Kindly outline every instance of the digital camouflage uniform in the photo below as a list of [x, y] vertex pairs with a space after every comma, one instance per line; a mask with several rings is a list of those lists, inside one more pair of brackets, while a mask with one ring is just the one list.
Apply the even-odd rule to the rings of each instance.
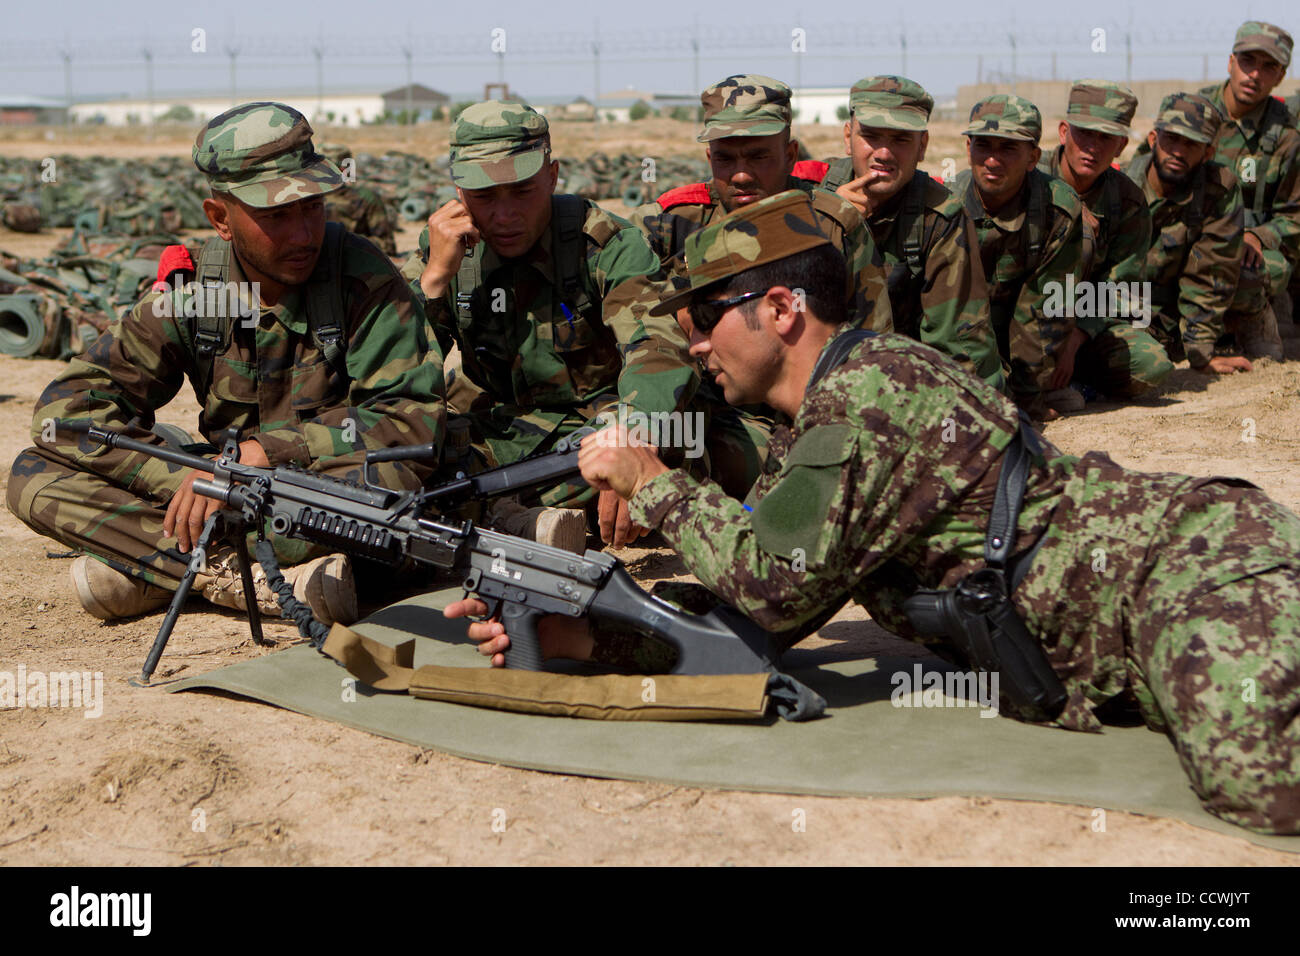
[[[1251, 270], [1243, 270], [1243, 280], [1233, 310], [1255, 313], [1264, 307], [1264, 298], [1274, 298], [1284, 290], [1300, 256], [1300, 136], [1292, 116], [1281, 101], [1270, 96], [1238, 120], [1230, 117], [1225, 100], [1226, 83], [1204, 87], [1199, 92], [1213, 103], [1223, 118], [1214, 142], [1214, 160], [1232, 170], [1241, 182], [1246, 226], [1261, 242], [1266, 268], [1256, 278]], [[1286, 67], [1291, 63], [1292, 38], [1284, 29], [1265, 23], [1250, 21], [1238, 29], [1232, 53], [1261, 51]]]
[[[574, 196], [552, 198], [552, 223], [525, 256], [503, 260], [484, 242], [477, 245], [479, 287], [461, 288], [468, 262], [439, 299], [427, 300], [419, 284], [429, 253], [429, 228], [420, 233], [419, 250], [402, 268], [443, 348], [459, 347], [461, 366], [448, 374], [448, 402], [451, 410], [470, 419], [473, 447], [489, 467], [523, 458], [621, 404], [648, 415], [684, 410], [699, 381], [682, 333], [672, 318], [651, 318], [647, 312], [659, 295], [660, 264], [632, 224]], [[524, 104], [489, 101], [467, 108], [456, 121], [451, 140], [452, 175], [460, 189], [473, 190], [524, 180], [538, 173], [550, 156], [547, 120]], [[559, 211], [562, 202], [581, 210], [580, 233], [571, 245], [581, 262], [557, 262]], [[595, 501], [593, 489], [566, 484], [541, 493], [540, 502], [551, 507]], [[565, 274], [574, 277], [573, 287], [565, 288]]]
[[[1191, 172], [1189, 182], [1163, 198], [1151, 183], [1153, 153], [1135, 155], [1126, 173], [1143, 191], [1152, 219], [1152, 242], [1146, 258], [1147, 279], [1152, 282], [1153, 300], [1152, 332], [1175, 361], [1185, 357], [1193, 368], [1203, 368], [1213, 356], [1216, 341], [1225, 333], [1225, 316], [1231, 307], [1241, 271], [1244, 216], [1240, 188], [1230, 169], [1208, 160]], [[1209, 143], [1219, 116], [1205, 97], [1177, 92], [1164, 99], [1155, 127], [1197, 142]]]
[[[1008, 390], [1018, 405], [1037, 418], [1046, 413], [1042, 394], [1055, 369], [1057, 355], [1074, 323], [1064, 315], [1048, 315], [1049, 284], [1065, 283], [1067, 274], [1082, 275], [1084, 259], [1084, 239], [1081, 201], [1069, 185], [1031, 168], [1019, 195], [993, 214], [987, 213], [969, 170], [960, 173], [953, 192], [960, 197], [976, 231], [989, 296], [991, 317], [1002, 359], [1009, 369]], [[977, 102], [962, 135], [1000, 137], [1037, 144], [1041, 136], [1041, 114], [1030, 101], [1012, 95], [996, 95]]]
[[[814, 189], [826, 170], [825, 163], [797, 162], [781, 188], [802, 190], [813, 196], [821, 227], [845, 256], [849, 278], [847, 293], [850, 311], [860, 327], [886, 332], [893, 327], [884, 268], [872, 237], [857, 209], [843, 199]], [[726, 403], [720, 390], [709, 380], [704, 380], [693, 405], [708, 416], [707, 446], [712, 474], [730, 491], [741, 497], [757, 477], [773, 425], [781, 416], [766, 406], [735, 408]], [[706, 143], [730, 137], [769, 136], [791, 129], [790, 87], [770, 77], [748, 74], [728, 77], [702, 92], [703, 126], [697, 141]], [[680, 274], [685, 240], [691, 233], [727, 214], [713, 181], [677, 187], [633, 211], [631, 219], [639, 227], [667, 273]]]
[[[251, 318], [228, 321], [229, 337], [214, 353], [204, 388], [193, 319], [184, 318], [185, 307], [197, 308], [195, 287], [150, 292], [43, 391], [33, 417], [34, 446], [15, 460], [8, 487], [9, 509], [33, 530], [90, 553], [119, 570], [174, 590], [190, 562], [161, 531], [166, 507], [188, 470], [138, 453], [104, 449], [61, 432], [48, 441], [47, 419], [87, 419], [132, 439], [163, 445], [163, 439], [152, 431], [156, 410], [174, 398], [188, 375], [203, 407], [197, 426], [204, 441], [220, 445], [226, 429], [236, 428], [239, 440], [256, 439], [272, 465], [291, 465], [358, 482], [366, 449], [441, 441], [444, 414], [441, 355], [428, 341], [422, 317], [397, 269], [368, 243], [343, 234], [341, 256], [343, 375], [310, 332], [304, 288], [290, 289], [278, 304], [256, 311], [247, 297], [238, 304]], [[253, 206], [271, 207], [326, 193], [340, 184], [338, 169], [313, 151], [308, 120], [282, 104], [253, 102], [216, 117], [197, 137], [193, 160], [214, 186]], [[374, 468], [379, 481], [390, 488], [418, 489], [431, 470], [421, 464], [392, 462]], [[301, 560], [310, 551], [300, 543], [275, 538], [277, 550], [285, 560]], [[232, 256], [230, 282], [245, 282], [237, 256]]]
[[[1043, 441], [1044, 454], [1033, 457], [1013, 555], [1039, 547], [1012, 599], [1066, 689], [1069, 699], [1055, 724], [1075, 731], [1102, 731], [1095, 709], [1117, 697], [1134, 701], [1149, 726], [1170, 735], [1193, 787], [1208, 810], [1230, 821], [1265, 832], [1300, 833], [1300, 519], [1243, 480], [1131, 472], [1098, 452], [1069, 457]], [[901, 636], [920, 641], [901, 608], [910, 586], [947, 587], [984, 565], [985, 538], [1002, 456], [1019, 427], [1016, 406], [933, 349], [895, 334], [857, 343], [844, 362], [807, 391], [792, 427], [775, 435], [765, 471], [744, 505], [676, 469], [649, 480], [629, 502], [633, 520], [659, 529], [705, 586], [764, 627], [796, 640], [851, 597], [879, 623]], [[737, 244], [722, 234], [731, 221], [705, 229], [688, 243], [687, 260], [709, 280], [738, 268], [720, 257], [777, 258], [804, 247], [806, 234], [787, 225], [796, 217], [811, 220], [806, 207], [774, 216], [754, 207], [742, 214], [760, 227]], [[957, 661], [956, 649], [938, 642], [933, 649]]]
[[[974, 230], [960, 202], [946, 187], [917, 168], [911, 180], [866, 219], [886, 267], [894, 330], [937, 348], [998, 389], [1006, 387], [1002, 366], [989, 316], [987, 291]], [[850, 89], [850, 122], [863, 127], [925, 132], [934, 99], [914, 81], [889, 75], [861, 79]], [[833, 192], [856, 177], [850, 156], [833, 161], [821, 185]]]
[[[1129, 297], [1128, 316], [1120, 309], [1111, 310], [1094, 291], [1096, 306], [1090, 315], [1075, 315], [1075, 325], [1089, 337], [1076, 353], [1074, 378], [1113, 398], [1133, 398], [1161, 384], [1174, 368], [1161, 344], [1147, 331], [1134, 323], [1144, 321], [1134, 315], [1138, 299]], [[1083, 279], [1093, 283], [1123, 284], [1124, 290], [1140, 293], [1151, 236], [1151, 216], [1142, 190], [1116, 167], [1106, 168], [1086, 192], [1080, 196], [1091, 232], [1091, 265]], [[1138, 100], [1127, 88], [1101, 80], [1081, 80], [1073, 84], [1068, 98], [1066, 122], [1075, 127], [1127, 138]], [[1062, 144], [1042, 157], [1038, 169], [1060, 179], [1065, 148]]]
[[372, 240], [389, 257], [397, 255], [395, 235], [397, 227], [395, 215], [381, 195], [373, 189], [357, 181], [355, 157], [346, 145], [332, 143], [322, 143], [319, 151], [341, 168], [344, 185], [326, 197], [326, 217], [328, 221], [338, 222], [348, 231]]

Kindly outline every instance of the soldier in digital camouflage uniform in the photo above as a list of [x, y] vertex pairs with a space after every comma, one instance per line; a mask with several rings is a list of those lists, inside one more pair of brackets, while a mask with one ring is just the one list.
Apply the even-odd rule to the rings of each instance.
[[1068, 274], [1083, 275], [1084, 237], [1081, 202], [1071, 187], [1035, 168], [1040, 158], [1041, 116], [1035, 105], [1021, 97], [1000, 94], [983, 99], [974, 106], [964, 131], [971, 168], [958, 176], [954, 189], [975, 227], [989, 295], [991, 318], [1003, 362], [1008, 366], [1008, 391], [1017, 404], [1038, 420], [1054, 416], [1053, 402], [1067, 410], [1081, 408], [1080, 396], [1067, 388], [1069, 368], [1057, 368], [1058, 357], [1074, 324], [1061, 309], [1049, 308], [1052, 291], [1064, 285]]
[[[670, 189], [653, 202], [638, 207], [631, 216], [668, 272], [680, 274], [685, 238], [697, 229], [753, 201], [791, 188], [811, 193], [822, 225], [849, 261], [849, 301], [860, 326], [886, 332], [892, 325], [885, 270], [869, 229], [850, 203], [814, 189], [826, 171], [826, 164], [797, 158], [800, 146], [791, 136], [791, 90], [786, 84], [764, 75], [746, 74], [728, 77], [702, 91], [703, 127], [697, 140], [707, 144], [706, 153], [714, 179]], [[734, 408], [724, 401], [720, 390], [705, 379], [693, 405], [708, 415], [709, 473], [734, 495], [742, 497], [758, 476], [772, 428], [778, 420], [770, 408]]]
[[[262, 465], [294, 465], [347, 480], [360, 480], [365, 450], [441, 441], [444, 415], [441, 353], [429, 343], [423, 316], [398, 270], [369, 243], [325, 225], [323, 196], [341, 185], [338, 168], [314, 151], [307, 119], [286, 105], [247, 103], [214, 118], [197, 136], [192, 158], [213, 189], [203, 206], [219, 237], [208, 246], [226, 279], [240, 289], [239, 302], [209, 307], [195, 286], [150, 292], [48, 386], [38, 400], [32, 426], [36, 445], [19, 454], [8, 483], [8, 508], [31, 529], [92, 555], [73, 564], [77, 595], [90, 613], [105, 618], [146, 612], [166, 602], [186, 570], [191, 546], [217, 501], [196, 496], [191, 485], [198, 474], [136, 452], [104, 449], [46, 426], [51, 419], [85, 419], [136, 440], [164, 444], [153, 430], [156, 412], [174, 397], [188, 375], [202, 407], [198, 427], [205, 441], [219, 445], [227, 428], [237, 430], [242, 461]], [[347, 560], [336, 554], [285, 571], [296, 592], [325, 620], [356, 617], [356, 597]], [[224, 606], [243, 606], [234, 565], [212, 556], [195, 589]], [[387, 462], [376, 467], [377, 478], [392, 489], [419, 489], [431, 470], [421, 463]], [[273, 538], [283, 561], [301, 560], [315, 552], [298, 542]], [[271, 594], [261, 584], [258, 603], [270, 604]], [[326, 255], [332, 280], [320, 284]]]
[[[547, 120], [525, 104], [488, 101], [468, 107], [455, 122], [451, 138], [451, 172], [460, 196], [434, 212], [403, 272], [424, 305], [426, 317], [446, 351], [457, 345], [462, 366], [448, 375], [448, 407], [471, 420], [473, 448], [487, 465], [506, 464], [538, 451], [622, 403], [632, 412], [650, 415], [684, 411], [699, 381], [675, 320], [647, 315], [659, 292], [660, 263], [633, 225], [578, 197], [553, 195], [559, 166], [551, 157]], [[634, 533], [616, 496], [604, 495], [597, 506], [603, 538], [621, 545]], [[541, 505], [562, 508], [596, 504], [590, 488], [566, 484], [540, 494]]]
[[1193, 369], [1209, 373], [1229, 373], [1253, 369], [1246, 357], [1214, 356], [1215, 343], [1224, 335], [1226, 318], [1238, 286], [1242, 257], [1244, 213], [1240, 188], [1230, 169], [1206, 158], [1221, 117], [1209, 100], [1196, 94], [1174, 93], [1163, 99], [1154, 129], [1148, 136], [1149, 151], [1133, 157], [1126, 174], [1141, 188], [1152, 217], [1152, 234], [1145, 273], [1153, 288], [1152, 332], [1176, 362], [1185, 357]]
[[1228, 81], [1199, 90], [1217, 107], [1224, 118], [1214, 142], [1214, 160], [1235, 172], [1242, 187], [1246, 227], [1243, 271], [1232, 309], [1238, 317], [1237, 343], [1249, 358], [1255, 352], [1279, 360], [1283, 357], [1275, 311], [1291, 314], [1290, 302], [1272, 304], [1284, 296], [1300, 255], [1300, 133], [1284, 104], [1270, 95], [1290, 65], [1293, 46], [1292, 36], [1278, 26], [1251, 20], [1238, 29], [1228, 64]]
[[821, 185], [854, 204], [864, 216], [886, 264], [894, 330], [944, 351], [973, 373], [1000, 389], [1006, 384], [989, 316], [987, 290], [978, 254], [978, 240], [960, 200], [918, 167], [928, 145], [927, 125], [934, 99], [918, 84], [903, 77], [884, 75], [861, 79], [850, 89], [850, 116], [844, 127], [846, 156], [832, 163]]
[[321, 153], [339, 167], [343, 175], [344, 185], [326, 197], [326, 221], [339, 222], [348, 231], [372, 240], [387, 256], [397, 255], [395, 236], [397, 226], [394, 214], [381, 195], [372, 188], [357, 181], [355, 160], [350, 148], [343, 144], [323, 143], [319, 148]]
[[[1076, 311], [1074, 326], [1060, 362], [1072, 355], [1075, 381], [1112, 398], [1133, 398], [1161, 384], [1173, 367], [1161, 345], [1138, 323], [1149, 322], [1150, 316], [1143, 317], [1140, 298], [1151, 234], [1151, 218], [1141, 189], [1112, 164], [1126, 147], [1137, 100], [1129, 89], [1103, 80], [1080, 80], [1072, 85], [1067, 102], [1067, 119], [1059, 124], [1060, 147], [1043, 156], [1038, 169], [1065, 181], [1080, 197], [1086, 222], [1091, 228], [1091, 265], [1083, 279], [1093, 284], [1091, 306]], [[1129, 298], [1109, 299], [1109, 292], [1099, 292], [1100, 283], [1109, 283]]]
[[[945, 588], [982, 567], [990, 511], [1006, 451], [1022, 426], [1014, 404], [935, 350], [897, 334], [868, 337], [808, 387], [809, 376], [844, 314], [805, 314], [800, 333], [789, 332], [793, 304], [780, 277], [805, 259], [838, 259], [824, 239], [818, 243], [807, 198], [783, 193], [692, 235], [687, 245], [691, 313], [710, 327], [692, 330], [692, 351], [736, 373], [736, 394], [766, 394], [795, 419], [773, 442], [767, 470], [744, 504], [661, 463], [650, 449], [589, 438], [579, 460], [587, 479], [629, 496], [635, 519], [660, 530], [707, 589], [789, 643], [800, 639], [852, 597], [886, 628], [968, 666], [951, 644], [918, 634], [902, 610], [911, 587]], [[1300, 519], [1244, 480], [1131, 472], [1099, 452], [1068, 456], [1031, 432], [1027, 483], [1011, 564], [1024, 575], [1012, 592], [1013, 606], [1066, 690], [1066, 702], [1051, 724], [1078, 731], [1102, 732], [1101, 715], [1135, 707], [1150, 728], [1169, 734], [1194, 790], [1212, 814], [1265, 833], [1300, 831]], [[549, 656], [595, 657], [603, 636], [586, 634], [584, 626], [555, 629], [542, 650]], [[485, 655], [496, 655], [510, 644], [500, 622], [483, 622], [469, 630]], [[746, 290], [758, 293], [753, 305], [707, 306]], [[467, 600], [449, 610], [453, 616], [486, 608]]]

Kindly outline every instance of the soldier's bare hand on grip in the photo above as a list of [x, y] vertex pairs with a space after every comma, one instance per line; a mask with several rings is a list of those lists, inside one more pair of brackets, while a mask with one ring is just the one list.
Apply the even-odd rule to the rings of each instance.
[[429, 243], [429, 257], [420, 279], [421, 289], [430, 300], [444, 294], [452, 278], [458, 271], [465, 253], [480, 241], [480, 235], [471, 218], [468, 209], [458, 200], [451, 200], [435, 211], [428, 219]]
[[[222, 503], [216, 499], [204, 497], [194, 492], [192, 483], [199, 478], [210, 478], [208, 473], [191, 470], [168, 504], [163, 525], [164, 536], [176, 536], [180, 553], [187, 553], [198, 540], [207, 518], [222, 507]], [[252, 439], [239, 443], [240, 462], [258, 467], [269, 467], [269, 461], [260, 443]]]

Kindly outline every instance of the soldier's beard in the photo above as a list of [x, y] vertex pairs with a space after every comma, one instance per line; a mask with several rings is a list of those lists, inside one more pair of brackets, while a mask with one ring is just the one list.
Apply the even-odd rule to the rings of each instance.
[[1186, 184], [1195, 170], [1195, 166], [1180, 173], [1167, 170], [1161, 154], [1156, 153], [1154, 159], [1156, 174], [1161, 182], [1170, 186], [1181, 186]]

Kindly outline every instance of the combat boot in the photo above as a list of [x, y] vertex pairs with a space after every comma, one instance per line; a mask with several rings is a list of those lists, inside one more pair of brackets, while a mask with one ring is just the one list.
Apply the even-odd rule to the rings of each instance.
[[[309, 607], [316, 619], [325, 625], [354, 623], [359, 617], [356, 587], [348, 555], [335, 553], [282, 569], [283, 578], [292, 587], [295, 598]], [[234, 549], [222, 549], [206, 570], [196, 575], [194, 589], [213, 605], [243, 611], [247, 611], [242, 580]], [[274, 617], [282, 615], [279, 602], [260, 563], [251, 563], [251, 569], [257, 605], [264, 614]]]
[[1237, 313], [1235, 317], [1231, 314], [1225, 318], [1225, 323], [1230, 330], [1234, 332], [1237, 344], [1246, 359], [1269, 358], [1279, 362], [1284, 361], [1284, 354], [1276, 316], [1271, 305], [1266, 304], [1261, 311], [1248, 315]]
[[1086, 402], [1082, 392], [1073, 388], [1068, 387], [1046, 392], [1043, 396], [1045, 404], [1050, 408], [1060, 413], [1076, 412], [1084, 410]]
[[171, 601], [171, 592], [135, 577], [122, 573], [89, 555], [81, 555], [72, 562], [71, 573], [74, 590], [83, 608], [94, 617], [105, 620], [136, 616], [162, 608]]
[[584, 553], [587, 533], [586, 514], [582, 509], [567, 509], [540, 507], [526, 508], [514, 499], [503, 499], [494, 504], [488, 514], [488, 524], [506, 533], [579, 554]]

